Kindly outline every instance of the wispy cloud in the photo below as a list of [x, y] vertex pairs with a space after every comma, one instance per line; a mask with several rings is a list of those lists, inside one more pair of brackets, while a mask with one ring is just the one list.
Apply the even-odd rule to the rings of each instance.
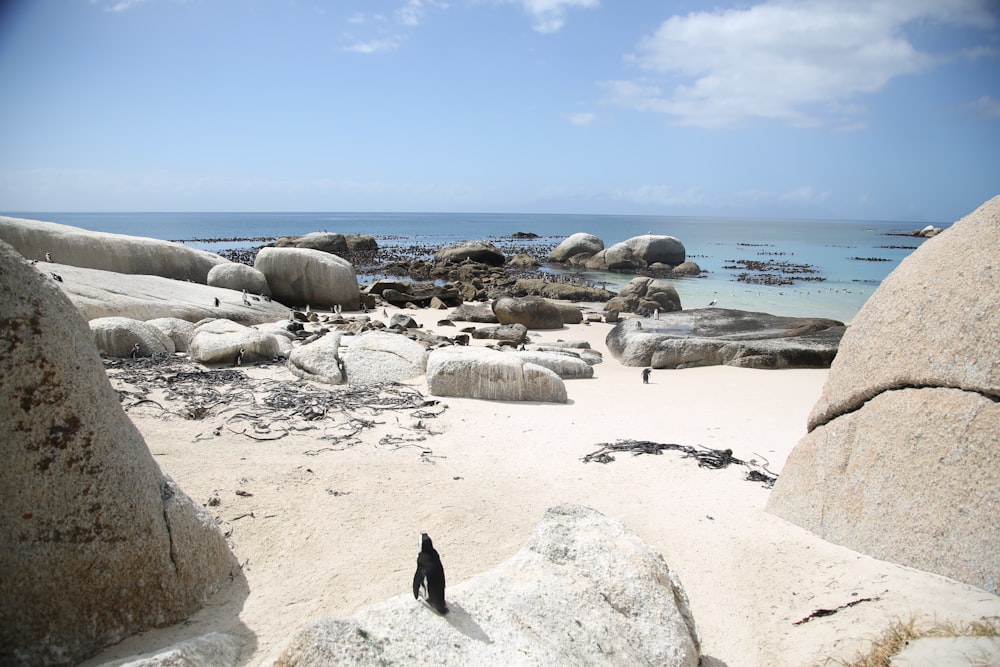
[[[430, 10], [446, 10], [449, 4], [440, 0], [405, 0], [391, 15], [375, 14], [366, 14], [362, 12], [355, 12], [347, 20], [350, 25], [354, 26], [353, 31], [345, 33], [344, 37], [348, 44], [344, 47], [345, 51], [362, 54], [370, 54], [396, 50], [405, 42], [408, 31], [416, 28], [423, 24]], [[369, 28], [376, 34], [359, 36], [355, 31]]]
[[848, 130], [862, 127], [863, 108], [852, 102], [860, 96], [882, 90], [892, 78], [924, 71], [940, 61], [937, 55], [921, 51], [906, 38], [904, 28], [914, 20], [984, 28], [996, 24], [985, 0], [952, 0], [946, 4], [932, 0], [873, 0], [861, 4], [850, 0], [771, 0], [748, 8], [699, 12], [670, 17], [637, 44], [636, 51], [625, 58], [642, 73], [634, 79], [603, 82], [608, 102], [627, 108], [670, 115], [680, 124], [713, 128], [730, 127], [754, 119], [772, 120], [795, 126], [822, 126]]
[[578, 126], [588, 126], [594, 123], [597, 118], [596, 114], [589, 112], [577, 112], [565, 114], [566, 119], [572, 124]]
[[125, 11], [132, 7], [146, 2], [148, 0], [91, 0], [92, 4], [95, 4], [101, 7], [106, 11], [111, 12], [120, 12]]
[[533, 30], [542, 33], [553, 33], [562, 29], [565, 25], [568, 12], [573, 9], [592, 9], [599, 6], [599, 0], [511, 0], [523, 8], [533, 18]]
[[969, 105], [975, 114], [981, 117], [994, 120], [1000, 120], [1000, 100], [995, 99], [988, 95], [981, 97]]

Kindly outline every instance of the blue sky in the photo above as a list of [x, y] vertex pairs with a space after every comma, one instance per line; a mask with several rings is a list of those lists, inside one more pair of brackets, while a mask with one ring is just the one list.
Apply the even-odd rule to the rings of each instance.
[[704, 2], [621, 0], [6, 0], [0, 8], [0, 211], [442, 211], [599, 213], [952, 221], [1000, 192], [1000, 10], [995, 0], [789, 0]]

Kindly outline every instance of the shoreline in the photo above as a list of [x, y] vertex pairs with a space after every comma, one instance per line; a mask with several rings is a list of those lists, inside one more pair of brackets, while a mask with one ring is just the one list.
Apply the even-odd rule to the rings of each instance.
[[[605, 464], [580, 460], [603, 444], [623, 438], [727, 449], [740, 459], [763, 459], [777, 473], [805, 430], [805, 420], [822, 389], [829, 370], [759, 370], [719, 367], [653, 371], [648, 386], [641, 383], [640, 369], [620, 366], [603, 343], [610, 325], [596, 323], [528, 333], [535, 343], [585, 339], [605, 356], [592, 379], [566, 380], [570, 403], [549, 405], [442, 398], [443, 412], [422, 424], [388, 413], [353, 446], [313, 453], [320, 433], [295, 433], [274, 442], [260, 442], [232, 432], [206, 436], [218, 418], [195, 422], [138, 410], [129, 411], [160, 466], [197, 502], [220, 501], [208, 509], [224, 523], [245, 578], [219, 593], [188, 622], [129, 638], [83, 664], [90, 666], [123, 659], [213, 631], [234, 633], [248, 641], [239, 665], [270, 665], [297, 630], [322, 616], [349, 617], [367, 605], [407, 593], [419, 532], [432, 534], [453, 585], [490, 569], [519, 550], [546, 508], [564, 502], [580, 503], [621, 520], [662, 555], [684, 584], [701, 637], [706, 666], [826, 664], [829, 659], [849, 659], [890, 621], [925, 612], [941, 620], [1000, 614], [997, 597], [941, 577], [879, 561], [827, 542], [763, 511], [769, 492], [762, 484], [746, 481], [741, 466], [709, 471], [677, 452], [637, 456], [622, 454]], [[865, 597], [879, 599], [804, 625], [793, 625], [814, 610]], [[405, 312], [431, 331], [444, 311], [388, 308], [388, 315]], [[297, 381], [281, 366], [244, 368], [251, 377]], [[414, 440], [380, 446], [385, 430], [406, 433]], [[407, 384], [427, 394], [426, 381], [421, 378]]]

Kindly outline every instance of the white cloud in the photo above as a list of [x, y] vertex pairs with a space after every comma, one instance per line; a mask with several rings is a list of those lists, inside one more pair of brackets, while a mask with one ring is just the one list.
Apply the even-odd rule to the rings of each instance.
[[410, 27], [420, 26], [428, 9], [445, 9], [448, 7], [447, 3], [434, 0], [407, 0], [401, 7], [396, 10], [396, 18], [399, 24]]
[[983, 0], [950, 0], [947, 4], [932, 0], [873, 0], [861, 3], [850, 0], [772, 0], [744, 9], [719, 10], [671, 16], [652, 34], [643, 38], [626, 60], [643, 72], [636, 80], [605, 82], [609, 102], [629, 108], [672, 115], [679, 124], [707, 127], [729, 127], [751, 119], [773, 120], [796, 126], [825, 126], [853, 129], [864, 125], [857, 119], [865, 111], [851, 100], [883, 89], [892, 78], [926, 70], [939, 60], [935, 55], [919, 51], [905, 36], [903, 28], [912, 20], [984, 27], [996, 23]]
[[572, 9], [591, 9], [599, 6], [599, 0], [513, 0], [518, 4], [533, 18], [533, 30], [542, 33], [553, 33], [559, 31], [565, 24], [568, 11]]
[[571, 124], [582, 127], [591, 125], [597, 118], [596, 114], [589, 112], [577, 112], [573, 113], [569, 113], [564, 115]]

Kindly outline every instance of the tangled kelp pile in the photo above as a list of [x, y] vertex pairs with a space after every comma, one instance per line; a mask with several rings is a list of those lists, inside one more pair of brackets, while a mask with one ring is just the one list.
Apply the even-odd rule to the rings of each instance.
[[[196, 436], [196, 440], [214, 438], [226, 431], [260, 441], [278, 440], [291, 434], [302, 433], [331, 445], [304, 452], [310, 454], [347, 448], [360, 443], [361, 433], [386, 423], [379, 418], [388, 413], [407, 418], [410, 425], [397, 427], [408, 433], [386, 433], [377, 445], [395, 448], [413, 446], [434, 433], [427, 428], [424, 421], [439, 416], [447, 408], [438, 401], [426, 398], [418, 389], [397, 383], [323, 387], [298, 379], [253, 378], [244, 370], [232, 368], [206, 368], [181, 357], [160, 354], [149, 358], [105, 360], [106, 372], [126, 411], [155, 410], [164, 417], [209, 422], [212, 426]], [[426, 461], [432, 454], [428, 449], [420, 448]]]
[[722, 469], [732, 464], [745, 466], [748, 470], [745, 476], [746, 481], [760, 482], [767, 488], [773, 487], [778, 475], [767, 469], [767, 463], [753, 459], [746, 461], [734, 457], [731, 449], [717, 450], [709, 448], [668, 443], [624, 439], [611, 443], [604, 443], [595, 451], [581, 458], [584, 463], [592, 462], [609, 463], [616, 459], [611, 452], [630, 452], [635, 456], [643, 454], [659, 455], [666, 450], [680, 451], [685, 457], [697, 459], [699, 468]]

